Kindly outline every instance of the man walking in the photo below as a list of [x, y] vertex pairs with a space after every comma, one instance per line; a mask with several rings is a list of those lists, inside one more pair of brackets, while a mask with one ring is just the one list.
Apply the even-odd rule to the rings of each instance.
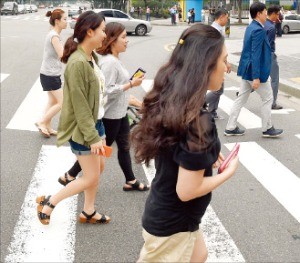
[[[220, 98], [224, 91], [224, 84], [223, 82], [221, 89], [217, 91], [213, 91], [208, 93], [206, 97], [206, 102], [208, 105], [208, 111], [211, 112], [212, 116], [216, 119], [223, 119], [223, 117], [219, 116], [217, 113], [218, 106], [220, 99]], [[224, 9], [220, 9], [215, 12], [215, 19], [211, 26], [215, 27], [225, 38], [225, 28], [224, 28], [227, 23], [228, 19], [228, 11]], [[227, 73], [231, 73], [231, 67], [230, 63], [227, 62]]]
[[262, 117], [262, 137], [278, 137], [283, 133], [283, 129], [276, 129], [272, 126], [271, 119], [271, 109], [273, 98], [272, 89], [268, 79], [270, 74], [271, 66], [271, 47], [264, 27], [267, 17], [266, 5], [260, 2], [255, 2], [250, 7], [250, 15], [253, 20], [247, 28], [245, 32], [244, 39], [243, 48], [239, 64], [237, 75], [242, 77], [242, 84], [239, 91], [239, 95], [234, 102], [224, 134], [226, 136], [235, 136], [244, 135], [245, 130], [240, 129], [237, 125], [237, 120], [242, 108], [246, 103], [253, 88], [259, 95], [262, 101], [261, 113]]
[[268, 16], [267, 20], [264, 26], [264, 30], [265, 28], [270, 43], [271, 49], [271, 53], [272, 59], [270, 76], [271, 80], [271, 85], [273, 92], [273, 100], [272, 109], [276, 110], [281, 109], [283, 107], [277, 104], [277, 99], [279, 83], [279, 66], [277, 60], [277, 56], [275, 53], [275, 43], [276, 31], [275, 24], [279, 16], [280, 11], [280, 7], [278, 6], [273, 6], [275, 5], [268, 7], [268, 13], [267, 11]]

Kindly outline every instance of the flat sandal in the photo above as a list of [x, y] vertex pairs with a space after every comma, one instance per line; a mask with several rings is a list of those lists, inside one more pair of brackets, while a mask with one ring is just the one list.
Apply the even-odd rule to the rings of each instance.
[[46, 199], [45, 196], [40, 196], [36, 198], [37, 208], [37, 214], [40, 221], [43, 225], [49, 225], [50, 221], [50, 215], [48, 215], [42, 212], [43, 207], [46, 205], [53, 209], [56, 207], [49, 201], [51, 196], [49, 195]]
[[89, 215], [84, 211], [82, 211], [82, 213], [84, 216], [85, 217], [79, 216], [79, 222], [81, 223], [98, 224], [107, 224], [109, 223], [111, 219], [105, 215], [103, 214], [100, 219], [97, 219], [93, 218], [96, 214], [97, 213], [96, 210], [90, 215]]

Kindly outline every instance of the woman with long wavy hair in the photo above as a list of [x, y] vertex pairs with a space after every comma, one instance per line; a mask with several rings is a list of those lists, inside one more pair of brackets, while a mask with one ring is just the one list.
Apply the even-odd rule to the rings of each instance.
[[137, 162], [145, 162], [147, 166], [151, 159], [155, 159], [156, 172], [146, 203], [142, 220], [144, 244], [140, 254], [139, 262], [204, 262], [207, 257], [207, 249], [199, 225], [211, 198], [211, 191], [218, 187], [232, 176], [238, 167], [238, 157], [234, 158], [223, 172], [212, 177], [212, 168], [218, 166], [224, 159], [220, 152], [221, 146], [214, 120], [205, 105], [206, 90], [215, 91], [220, 88], [226, 71], [227, 53], [222, 35], [213, 27], [197, 23], [183, 32], [168, 62], [160, 68], [154, 80], [154, 87], [145, 97], [141, 111], [143, 117], [132, 133], [132, 142]]

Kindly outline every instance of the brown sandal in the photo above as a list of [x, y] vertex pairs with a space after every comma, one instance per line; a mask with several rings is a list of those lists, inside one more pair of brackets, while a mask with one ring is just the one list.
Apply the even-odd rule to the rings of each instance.
[[38, 204], [37, 209], [37, 214], [40, 221], [43, 225], [49, 225], [50, 221], [50, 215], [48, 215], [44, 213], [42, 213], [42, 210], [45, 205], [49, 206], [50, 208], [54, 209], [55, 207], [54, 205], [49, 202], [51, 196], [49, 195], [46, 199], [45, 196], [40, 196], [36, 198], [36, 203]]
[[105, 215], [101, 215], [103, 216], [99, 219], [92, 218], [96, 215], [97, 212], [95, 211], [90, 215], [89, 215], [84, 211], [82, 211], [82, 213], [84, 216], [83, 218], [80, 214], [79, 218], [79, 222], [81, 223], [98, 224], [107, 224], [109, 223], [111, 219]]

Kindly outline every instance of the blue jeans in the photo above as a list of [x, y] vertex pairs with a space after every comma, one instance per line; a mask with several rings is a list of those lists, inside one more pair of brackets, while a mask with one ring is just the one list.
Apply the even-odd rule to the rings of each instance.
[[[86, 146], [75, 142], [71, 139], [69, 141], [71, 148], [72, 152], [76, 155], [90, 155], [91, 153], [91, 148]], [[97, 122], [95, 126], [98, 132], [98, 133], [101, 138], [105, 138], [105, 129], [102, 120], [100, 119], [101, 120], [97, 120]]]

